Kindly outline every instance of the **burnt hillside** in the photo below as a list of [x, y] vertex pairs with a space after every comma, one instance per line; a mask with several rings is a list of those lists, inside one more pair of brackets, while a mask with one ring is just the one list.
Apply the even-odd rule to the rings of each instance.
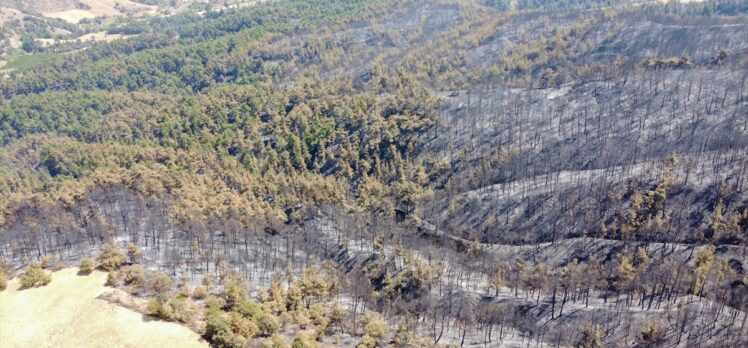
[[[748, 285], [745, 271], [748, 224], [748, 9], [744, 0], [683, 3], [596, 1], [533, 1], [407, 0], [304, 1], [279, 0], [244, 8], [181, 14], [121, 23], [120, 31], [137, 25], [139, 35], [53, 56], [50, 64], [12, 70], [0, 82], [0, 260], [13, 275], [32, 261], [53, 258], [70, 264], [121, 247], [142, 252], [123, 261], [115, 285], [168, 306], [177, 297], [152, 289], [149, 281], [132, 282], [133, 267], [164, 272], [190, 289], [206, 274], [218, 280], [205, 291], [224, 302], [198, 298], [184, 300], [200, 310], [198, 330], [216, 346], [255, 346], [274, 337], [314, 341], [324, 346], [582, 346], [716, 346], [748, 344]], [[390, 331], [374, 330], [380, 316]]]

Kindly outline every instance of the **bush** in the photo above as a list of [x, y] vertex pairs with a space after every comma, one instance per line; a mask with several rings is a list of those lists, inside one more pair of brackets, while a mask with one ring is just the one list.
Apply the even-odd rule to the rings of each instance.
[[190, 298], [192, 294], [193, 290], [192, 289], [189, 285], [185, 284], [179, 288], [179, 296], [183, 298]]
[[210, 288], [214, 283], [213, 277], [212, 276], [208, 274], [209, 275], [205, 275], [202, 280], [202, 285], [206, 287], [206, 288]]
[[41, 286], [46, 285], [51, 282], [51, 274], [42, 269], [41, 265], [36, 262], [31, 262], [19, 279], [22, 289], [29, 288], [41, 285]]
[[393, 340], [398, 346], [406, 346], [412, 339], [413, 334], [405, 323], [405, 322], [401, 321], [398, 325], [396, 331], [395, 329], [395, 334]]
[[116, 286], [118, 279], [118, 273], [114, 271], [109, 271], [111, 272], [108, 272], [106, 281], [105, 285], [113, 287]]
[[313, 304], [309, 309], [310, 316], [312, 323], [323, 331], [326, 331], [329, 323], [328, 319], [326, 317], [325, 308], [320, 304]]
[[243, 300], [243, 301], [236, 303], [233, 308], [234, 310], [246, 318], [251, 319], [255, 319], [260, 317], [263, 313], [263, 309], [257, 304], [251, 300]]
[[7, 276], [4, 264], [2, 263], [0, 263], [0, 291], [2, 291], [6, 289], [7, 287]]
[[247, 339], [234, 333], [231, 328], [230, 322], [219, 313], [209, 313], [206, 319], [205, 332], [207, 337], [214, 347], [227, 348], [238, 348], [242, 347], [246, 344]]
[[638, 340], [639, 346], [644, 347], [656, 347], [662, 345], [665, 341], [665, 331], [662, 329], [660, 324], [656, 320], [652, 319], [645, 323], [641, 330], [640, 335]]
[[306, 329], [312, 322], [309, 311], [302, 307], [291, 312], [292, 322], [296, 323], [301, 329]]
[[265, 340], [261, 343], [261, 348], [289, 348], [289, 346], [285, 341], [282, 336], [276, 334]]
[[210, 295], [208, 295], [205, 300], [204, 302], [206, 307], [210, 310], [219, 311], [225, 306], [225, 301], [221, 298], [216, 296]]
[[316, 341], [311, 333], [307, 332], [302, 332], [294, 338], [291, 348], [318, 348], [319, 344]]
[[134, 265], [123, 268], [120, 272], [121, 275], [126, 284], [131, 285], [135, 287], [143, 285], [145, 277], [145, 272], [142, 266], [138, 265]]
[[602, 332], [596, 324], [595, 326], [586, 326], [583, 331], [580, 339], [575, 346], [581, 348], [598, 348], [602, 347]]
[[208, 292], [207, 291], [204, 287], [200, 286], [198, 286], [193, 290], [192, 294], [192, 298], [196, 300], [200, 300], [204, 299], [208, 296]]
[[135, 263], [139, 260], [138, 259], [142, 257], [142, 252], [139, 247], [134, 244], [130, 243], [127, 246], [127, 253], [131, 263]]
[[249, 339], [254, 337], [260, 332], [255, 322], [250, 319], [244, 317], [240, 314], [236, 312], [232, 312], [229, 316], [230, 321], [230, 325], [233, 333], [240, 335], [245, 338]]
[[149, 299], [146, 308], [147, 312], [151, 315], [158, 318], [166, 320], [173, 320], [174, 315], [173, 311], [171, 307], [167, 305], [167, 299], [162, 296], [157, 296], [159, 297]]
[[160, 295], [149, 300], [146, 308], [149, 314], [156, 317], [166, 320], [174, 320], [186, 323], [190, 322], [193, 318], [195, 313], [194, 309], [186, 299], [174, 297], [168, 297], [164, 295]]
[[231, 306], [235, 303], [247, 299], [248, 295], [248, 288], [246, 283], [240, 280], [235, 279], [231, 278], [226, 278], [224, 282], [224, 287], [223, 296], [227, 303]]
[[44, 269], [48, 269], [52, 266], [54, 261], [52, 256], [50, 255], [46, 255], [41, 259], [40, 264], [41, 268]]
[[97, 259], [99, 266], [105, 270], [110, 271], [117, 269], [123, 264], [125, 260], [125, 256], [121, 249], [115, 244], [108, 244], [103, 246], [101, 251]]
[[49, 269], [53, 271], [57, 271], [61, 270], [67, 266], [61, 261], [63, 260], [58, 259], [57, 261], [56, 259]]
[[363, 319], [364, 325], [364, 334], [372, 338], [377, 342], [380, 342], [385, 339], [388, 335], [389, 328], [387, 322], [377, 313], [371, 313], [367, 314]]
[[255, 318], [258, 329], [266, 336], [270, 336], [278, 332], [279, 328], [279, 323], [277, 319], [273, 314], [264, 313]]
[[375, 339], [368, 335], [364, 335], [361, 339], [360, 343], [357, 346], [357, 348], [375, 348], [377, 343]]
[[184, 323], [190, 322], [194, 317], [195, 313], [195, 309], [193, 305], [186, 299], [180, 298], [171, 298], [168, 304], [172, 307], [174, 314], [174, 319]]
[[162, 272], [158, 272], [153, 278], [151, 282], [150, 287], [155, 293], [160, 294], [164, 294], [171, 290], [173, 284], [173, 280], [166, 274]]
[[84, 258], [86, 259], [81, 260], [79, 267], [80, 271], [81, 274], [85, 274], [87, 275], [92, 273], [95, 268], [95, 264], [94, 260], [89, 258]]
[[328, 314], [327, 319], [328, 317], [328, 330], [330, 330], [334, 327], [342, 328], [343, 323], [345, 319], [345, 312], [341, 306], [338, 302], [334, 302], [329, 307]]

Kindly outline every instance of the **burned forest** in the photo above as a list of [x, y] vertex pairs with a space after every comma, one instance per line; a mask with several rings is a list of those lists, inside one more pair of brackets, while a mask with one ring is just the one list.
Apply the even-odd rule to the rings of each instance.
[[[174, 13], [85, 20], [71, 26], [81, 34], [103, 31], [118, 39], [93, 41], [48, 39], [27, 27], [25, 63], [0, 69], [0, 300], [16, 277], [21, 292], [52, 286], [60, 269], [78, 267], [78, 277], [100, 276], [112, 290], [105, 300], [142, 313], [147, 318], [186, 326], [214, 347], [748, 347], [748, 97], [748, 0], [662, 1], [568, 0], [270, 0], [254, 2], [173, 2]], [[165, 6], [166, 2], [137, 1], [142, 8]]]

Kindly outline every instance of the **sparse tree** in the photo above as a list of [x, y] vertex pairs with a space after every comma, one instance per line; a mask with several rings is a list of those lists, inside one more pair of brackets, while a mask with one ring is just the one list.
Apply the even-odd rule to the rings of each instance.
[[143, 254], [140, 248], [136, 245], [130, 242], [127, 246], [127, 252], [129, 259], [131, 263], [137, 263], [140, 258], [141, 258]]
[[586, 326], [582, 332], [581, 338], [579, 340], [575, 345], [576, 348], [598, 348], [602, 347], [602, 331], [598, 325], [592, 325], [590, 326]]

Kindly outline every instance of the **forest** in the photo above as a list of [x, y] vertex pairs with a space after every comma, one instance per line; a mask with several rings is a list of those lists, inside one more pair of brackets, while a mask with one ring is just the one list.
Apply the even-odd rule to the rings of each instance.
[[55, 282], [53, 269], [78, 266], [83, 275], [98, 269], [107, 272], [107, 284], [148, 300], [147, 315], [187, 325], [216, 347], [439, 347], [443, 346], [716, 347], [748, 345], [748, 39], [748, 0], [667, 1], [277, 0], [246, 7], [117, 20], [106, 30], [133, 36], [108, 42], [59, 44], [35, 49], [51, 58], [48, 63], [6, 70], [0, 83], [0, 289], [13, 276], [27, 289]]

